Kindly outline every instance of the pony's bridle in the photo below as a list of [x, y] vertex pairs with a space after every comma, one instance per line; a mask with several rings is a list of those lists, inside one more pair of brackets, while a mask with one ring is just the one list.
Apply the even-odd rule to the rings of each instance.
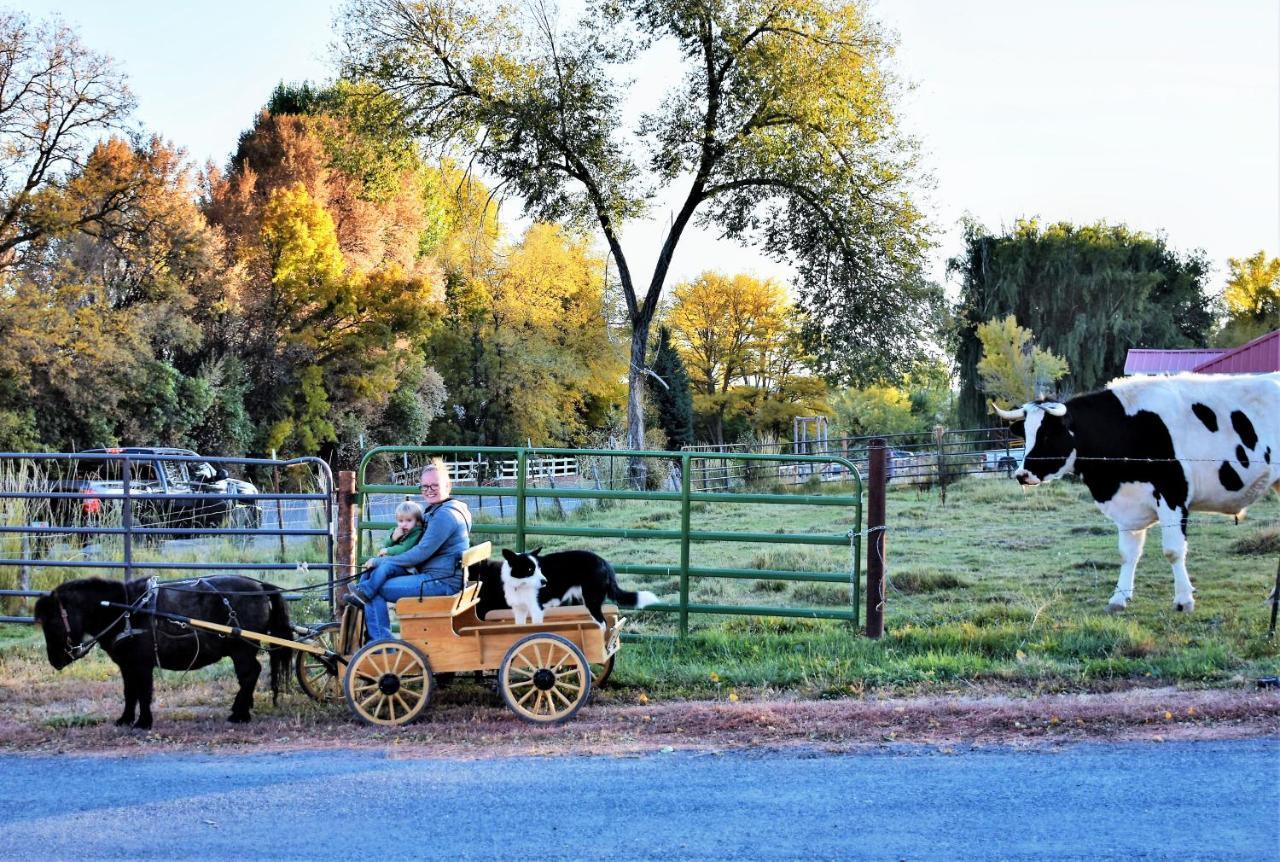
[[[68, 657], [73, 661], [83, 658], [99, 641], [110, 630], [123, 618], [128, 617], [130, 611], [126, 611], [115, 619], [102, 630], [88, 640], [78, 644], [73, 644], [70, 637], [70, 628], [68, 615], [60, 599], [55, 592], [54, 596], [64, 628], [64, 634], [66, 643], [65, 650]], [[126, 621], [126, 632], [119, 637], [131, 635], [135, 632]]]
[[86, 644], [73, 645], [71, 641], [69, 620], [66, 610], [59, 597], [55, 595], [55, 599], [64, 628], [64, 633], [66, 644], [65, 650], [69, 658], [73, 661], [80, 659], [88, 652], [97, 641], [96, 637]]

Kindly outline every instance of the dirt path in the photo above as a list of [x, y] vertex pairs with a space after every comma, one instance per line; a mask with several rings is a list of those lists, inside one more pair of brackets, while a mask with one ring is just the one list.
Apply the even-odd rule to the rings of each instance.
[[947, 747], [978, 745], [1040, 746], [1091, 740], [1145, 740], [1232, 739], [1280, 735], [1280, 691], [1249, 688], [1202, 690], [1151, 688], [1095, 694], [934, 696], [891, 699], [691, 701], [632, 704], [592, 703], [563, 728], [535, 728], [521, 722], [491, 700], [481, 688], [465, 684], [443, 692], [422, 720], [409, 727], [385, 730], [366, 727], [349, 718], [344, 706], [316, 707], [293, 693], [274, 709], [260, 692], [255, 723], [243, 727], [224, 722], [226, 687], [202, 683], [162, 692], [156, 708], [156, 726], [150, 733], [116, 728], [110, 721], [119, 707], [116, 681], [79, 681], [74, 702], [50, 701], [49, 692], [21, 694], [0, 684], [6, 708], [0, 718], [0, 750], [23, 752], [87, 752], [180, 751], [259, 752], [324, 748], [392, 748], [410, 754], [467, 757], [586, 754], [624, 755], [672, 749], [718, 750], [801, 747], [834, 752], [905, 743]]

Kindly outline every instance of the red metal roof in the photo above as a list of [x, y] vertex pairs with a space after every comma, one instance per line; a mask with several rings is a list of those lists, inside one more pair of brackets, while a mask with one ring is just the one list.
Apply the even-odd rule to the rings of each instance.
[[1195, 370], [1202, 364], [1213, 360], [1228, 351], [1221, 349], [1130, 349], [1127, 354], [1124, 370], [1125, 375], [1138, 374], [1169, 374]]
[[1218, 356], [1207, 359], [1191, 370], [1202, 373], [1264, 373], [1280, 371], [1280, 330], [1275, 330]]

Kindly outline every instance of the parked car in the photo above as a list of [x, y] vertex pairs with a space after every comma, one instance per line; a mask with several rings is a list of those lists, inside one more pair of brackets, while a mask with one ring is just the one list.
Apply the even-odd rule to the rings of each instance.
[[1001, 471], [1011, 476], [1024, 456], [1024, 450], [1021, 446], [1015, 448], [991, 450], [984, 453], [983, 469], [990, 472]]
[[920, 455], [929, 453], [917, 453], [903, 449], [889, 449], [887, 453], [887, 479], [909, 477], [926, 471], [918, 466], [914, 459]]
[[[230, 477], [226, 470], [204, 461], [177, 460], [173, 457], [198, 458], [197, 452], [183, 449], [146, 447], [85, 450], [82, 454], [127, 454], [131, 456], [130, 495], [134, 500], [132, 510], [136, 525], [144, 527], [168, 527], [180, 529], [225, 528], [256, 529], [262, 523], [262, 508], [257, 500], [239, 500], [238, 496], [259, 494], [252, 482]], [[110, 513], [118, 512], [123, 490], [122, 460], [116, 459], [86, 459], [74, 460], [70, 477], [54, 484], [53, 490], [78, 492], [93, 495], [84, 498], [54, 500], [55, 524], [90, 526], [103, 523]], [[211, 494], [195, 499], [182, 495]], [[180, 538], [192, 534], [174, 534]]]

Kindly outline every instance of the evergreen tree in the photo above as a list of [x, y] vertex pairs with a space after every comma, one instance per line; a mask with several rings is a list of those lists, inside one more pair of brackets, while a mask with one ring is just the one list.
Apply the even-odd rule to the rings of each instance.
[[656, 408], [659, 424], [666, 436], [668, 447], [672, 450], [694, 443], [692, 396], [688, 372], [678, 353], [671, 344], [669, 331], [665, 326], [660, 328], [657, 346], [651, 367], [653, 371], [665, 383], [666, 387], [651, 378], [648, 383], [650, 398]]

